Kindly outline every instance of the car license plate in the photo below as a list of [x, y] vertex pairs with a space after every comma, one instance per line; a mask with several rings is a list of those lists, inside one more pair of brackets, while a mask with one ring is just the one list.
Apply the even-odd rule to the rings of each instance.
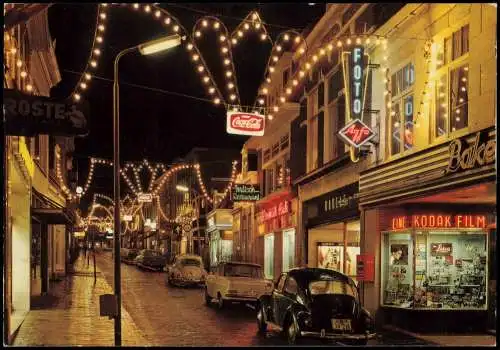
[[332, 319], [332, 328], [335, 330], [349, 331], [352, 329], [351, 324], [351, 320], [349, 319]]

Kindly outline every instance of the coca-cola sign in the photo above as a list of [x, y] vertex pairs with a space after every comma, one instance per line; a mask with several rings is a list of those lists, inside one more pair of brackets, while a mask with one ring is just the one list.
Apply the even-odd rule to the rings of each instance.
[[227, 133], [234, 134], [250, 136], [264, 136], [265, 118], [263, 115], [253, 113], [231, 112], [227, 112]]

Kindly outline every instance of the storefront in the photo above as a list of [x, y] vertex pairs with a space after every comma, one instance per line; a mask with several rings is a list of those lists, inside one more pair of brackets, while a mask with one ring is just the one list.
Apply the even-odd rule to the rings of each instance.
[[217, 265], [222, 262], [227, 262], [232, 260], [233, 242], [233, 234], [232, 229], [233, 225], [232, 221], [233, 217], [230, 209], [215, 209], [207, 215], [207, 234], [209, 238], [210, 266], [212, 267]]
[[257, 225], [258, 235], [256, 245], [256, 250], [257, 262], [263, 266], [265, 278], [275, 280], [282, 273], [296, 266], [296, 250], [295, 239], [296, 225], [297, 199], [292, 197], [292, 193], [288, 191], [284, 191], [281, 193], [275, 194], [258, 202]]
[[495, 292], [491, 285], [496, 282], [496, 274], [490, 271], [493, 267], [492, 260], [496, 259], [492, 246], [496, 228], [496, 195], [494, 155], [496, 133], [494, 128], [490, 128], [419, 152], [411, 156], [381, 165], [360, 174], [360, 202], [362, 210], [362, 252], [375, 255], [375, 266], [381, 267], [376, 271], [374, 282], [363, 282], [362, 292], [366, 307], [377, 314], [378, 321], [419, 332], [432, 331], [448, 332], [485, 330], [492, 313], [496, 312], [496, 305], [491, 302]]
[[356, 256], [360, 254], [360, 214], [358, 208], [358, 181], [309, 200], [303, 203], [303, 221], [305, 229], [305, 238], [308, 266], [331, 269], [345, 274], [356, 280]]

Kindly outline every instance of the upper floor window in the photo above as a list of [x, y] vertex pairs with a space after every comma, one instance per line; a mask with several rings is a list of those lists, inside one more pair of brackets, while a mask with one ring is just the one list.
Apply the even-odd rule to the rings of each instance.
[[438, 52], [437, 60], [438, 64], [437, 77], [434, 92], [434, 108], [435, 112], [434, 137], [446, 136], [451, 132], [466, 128], [468, 125], [468, 103], [469, 77], [468, 73], [469, 69], [467, 52], [469, 51], [469, 27], [467, 24], [443, 40], [441, 48]]
[[390, 154], [394, 155], [411, 149], [413, 145], [414, 112], [413, 87], [415, 80], [415, 72], [413, 63], [411, 62], [391, 75], [392, 96], [391, 97], [391, 109], [389, 121]]

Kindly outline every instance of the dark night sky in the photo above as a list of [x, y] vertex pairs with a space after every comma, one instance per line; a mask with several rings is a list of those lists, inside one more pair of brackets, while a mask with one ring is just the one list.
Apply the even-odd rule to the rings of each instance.
[[[210, 102], [165, 94], [122, 84], [132, 83], [203, 98], [208, 98], [187, 52], [182, 45], [169, 52], [145, 57], [135, 53], [129, 54], [120, 60], [121, 162], [146, 159], [166, 163], [184, 155], [193, 147], [241, 148], [247, 137], [226, 134], [224, 107], [216, 107]], [[165, 27], [143, 11], [133, 11], [130, 6], [124, 7], [109, 7], [103, 50], [96, 75], [110, 80], [93, 79], [84, 97], [90, 104], [90, 133], [87, 137], [75, 140], [79, 171], [79, 185], [84, 182], [88, 167], [88, 157], [93, 156], [111, 159], [113, 150], [112, 135], [112, 85], [114, 56], [123, 49], [172, 32], [166, 32]], [[196, 20], [203, 16], [202, 11], [218, 16], [231, 32], [251, 10], [257, 10], [274, 40], [279, 33], [287, 28], [293, 28], [299, 31], [316, 23], [325, 11], [325, 4], [310, 6], [306, 3], [181, 3], [177, 4], [162, 4], [190, 33]], [[69, 71], [82, 72], [88, 60], [95, 28], [97, 6], [93, 4], [56, 4], [49, 9], [49, 21], [52, 38], [56, 40], [56, 52], [62, 80], [52, 91], [52, 96], [64, 98], [70, 94], [80, 76]], [[270, 42], [262, 43], [257, 34], [248, 34], [233, 50], [238, 84], [242, 105], [253, 105], [257, 88], [261, 83], [271, 47]], [[208, 34], [198, 42], [204, 57], [222, 92], [226, 92], [221, 71], [221, 56], [215, 34]]]

